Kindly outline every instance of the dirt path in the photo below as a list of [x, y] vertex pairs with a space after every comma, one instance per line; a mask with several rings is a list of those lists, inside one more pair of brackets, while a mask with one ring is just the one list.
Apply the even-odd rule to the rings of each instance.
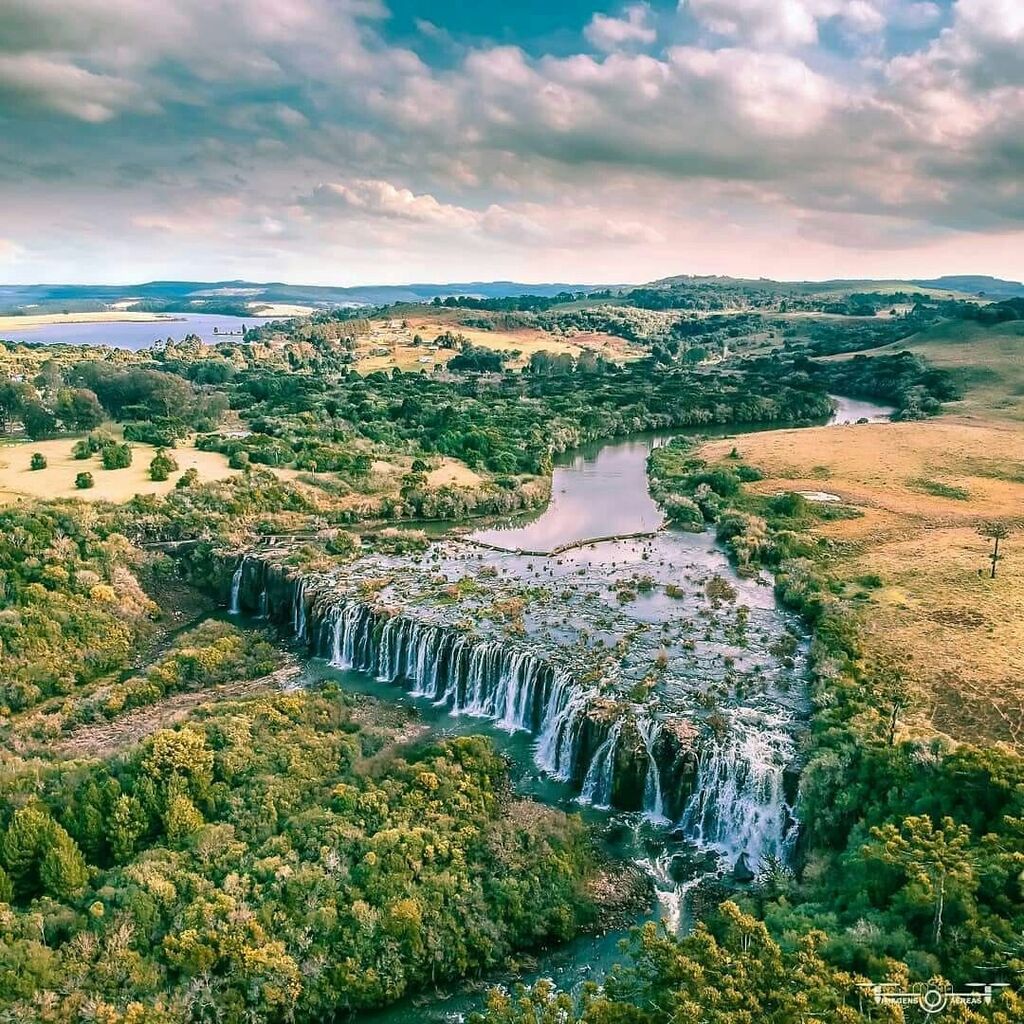
[[149, 706], [134, 710], [112, 721], [81, 726], [66, 738], [49, 745], [49, 749], [60, 757], [72, 759], [91, 758], [106, 759], [136, 744], [157, 730], [185, 721], [195, 709], [204, 704], [250, 696], [260, 692], [283, 689], [301, 673], [299, 665], [289, 665], [261, 678], [226, 683], [200, 690], [176, 694]]

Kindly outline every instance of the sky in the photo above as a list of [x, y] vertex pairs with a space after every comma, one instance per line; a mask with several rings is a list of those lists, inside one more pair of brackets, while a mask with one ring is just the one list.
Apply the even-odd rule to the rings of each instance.
[[0, 0], [0, 282], [130, 283], [153, 279], [249, 279], [337, 285], [503, 279], [625, 284], [685, 273], [790, 279], [930, 277], [946, 273], [981, 273], [1024, 280], [1024, 0], [691, 0], [603, 4], [598, 0], [521, 0], [505, 5], [454, 0]]

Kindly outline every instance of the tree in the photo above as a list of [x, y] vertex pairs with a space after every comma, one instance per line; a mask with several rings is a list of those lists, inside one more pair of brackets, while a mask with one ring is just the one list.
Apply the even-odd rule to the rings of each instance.
[[991, 564], [990, 578], [996, 578], [997, 564], [1001, 557], [999, 553], [1000, 541], [1006, 539], [1012, 532], [1011, 526], [1005, 522], [999, 521], [990, 521], [981, 525], [978, 530], [979, 535], [994, 542], [992, 553], [989, 557]]
[[88, 472], [81, 472], [76, 475], [75, 482], [75, 487], [78, 489], [91, 489], [94, 485], [94, 479], [92, 473]]
[[954, 897], [967, 901], [977, 886], [970, 830], [966, 825], [957, 825], [951, 817], [945, 817], [936, 829], [928, 815], [906, 817], [899, 826], [892, 824], [870, 829], [875, 842], [863, 847], [864, 856], [900, 870], [907, 881], [903, 891], [906, 901], [930, 907], [932, 912], [932, 943], [937, 946], [941, 940], [947, 901]]
[[56, 417], [38, 402], [32, 401], [25, 404], [21, 413], [21, 418], [27, 435], [35, 440], [56, 432]]
[[62, 389], [58, 396], [56, 411], [58, 417], [68, 429], [91, 430], [99, 426], [105, 418], [105, 413], [94, 391], [88, 388]]
[[46, 811], [33, 807], [23, 807], [15, 812], [0, 844], [0, 850], [16, 895], [28, 899], [43, 893], [58, 899], [69, 899], [79, 894], [88, 880], [88, 870], [81, 852], [74, 840]]
[[880, 710], [887, 716], [887, 745], [893, 747], [900, 715], [906, 708], [910, 701], [909, 689], [901, 671], [893, 660], [880, 656], [875, 661], [870, 670], [870, 678], [874, 689], [880, 702]]
[[30, 463], [30, 470], [41, 470], [47, 468], [47, 459], [42, 453], [36, 452], [31, 456]]

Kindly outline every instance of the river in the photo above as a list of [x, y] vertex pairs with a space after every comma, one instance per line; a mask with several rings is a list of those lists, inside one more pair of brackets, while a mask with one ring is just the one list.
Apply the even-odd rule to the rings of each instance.
[[[637, 865], [649, 876], [656, 897], [648, 914], [673, 932], [690, 927], [689, 894], [706, 879], [726, 888], [741, 854], [754, 868], [787, 855], [798, 827], [791, 815], [797, 737], [806, 716], [806, 643], [796, 620], [776, 605], [769, 577], [740, 578], [709, 532], [698, 534], [668, 529], [647, 490], [646, 456], [669, 436], [662, 433], [589, 446], [557, 459], [550, 506], [531, 523], [434, 543], [427, 557], [370, 555], [333, 576], [307, 578], [284, 592], [256, 559], [238, 564], [230, 601], [236, 611], [258, 611], [290, 626], [308, 653], [307, 683], [334, 680], [344, 688], [413, 707], [433, 735], [487, 734], [508, 757], [516, 790], [585, 817], [605, 854]], [[563, 989], [598, 977], [619, 958], [618, 944], [626, 932], [613, 930], [539, 953], [530, 968], [496, 983], [550, 977]], [[677, 801], [670, 790], [679, 778], [663, 745], [684, 723], [701, 721], [709, 704], [728, 722], [725, 738], [701, 747], [686, 782], [693, 792]], [[479, 990], [407, 1000], [365, 1016], [386, 1024], [458, 1019], [483, 1005]], [[617, 797], [615, 771], [623, 768], [616, 744], [629, 728], [639, 749], [640, 781]], [[843, 401], [831, 423], [888, 418], [885, 408]], [[494, 618], [494, 607], [520, 601], [521, 628], [514, 637]], [[356, 595], [372, 580], [378, 604], [401, 610], [397, 617], [374, 617]], [[559, 680], [587, 679], [601, 676], [599, 692], [574, 683], [573, 697], [559, 705]], [[599, 540], [612, 534], [642, 534], [624, 539]], [[568, 545], [551, 557], [535, 553]], [[586, 716], [596, 707], [604, 719]]]
[[272, 317], [239, 317], [214, 314], [168, 314], [168, 319], [145, 321], [70, 322], [24, 328], [0, 330], [0, 340], [5, 341], [49, 344], [102, 345], [135, 351], [149, 347], [168, 338], [179, 341], [191, 334], [197, 335], [206, 343], [240, 340], [243, 327], [256, 327], [271, 321]]

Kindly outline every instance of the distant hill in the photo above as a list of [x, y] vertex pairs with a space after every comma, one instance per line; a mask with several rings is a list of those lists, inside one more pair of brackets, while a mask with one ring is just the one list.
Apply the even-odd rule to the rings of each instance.
[[0, 311], [52, 310], [62, 305], [80, 309], [90, 304], [107, 304], [132, 300], [151, 303], [178, 304], [183, 311], [195, 304], [216, 301], [240, 303], [285, 303], [329, 307], [352, 305], [380, 305], [398, 302], [419, 302], [456, 295], [467, 295], [479, 298], [495, 298], [525, 294], [552, 296], [564, 292], [585, 292], [595, 290], [597, 286], [565, 283], [532, 284], [512, 281], [437, 283], [415, 283], [406, 285], [341, 287], [287, 284], [278, 282], [265, 283], [233, 280], [213, 282], [185, 281], [160, 281], [114, 286], [68, 284], [0, 286]]
[[926, 291], [955, 293], [962, 296], [977, 297], [982, 294], [987, 298], [996, 299], [1011, 298], [1024, 295], [1024, 284], [982, 275], [945, 276], [933, 279], [832, 279], [817, 281], [778, 281], [766, 278], [750, 279], [715, 276], [678, 275], [653, 281], [641, 287], [649, 289], [715, 288], [766, 291], [784, 295], [836, 295], [860, 292]]
[[714, 276], [680, 275], [660, 279], [644, 285], [602, 285], [559, 282], [537, 284], [512, 281], [479, 281], [444, 283], [414, 283], [403, 285], [325, 286], [234, 280], [210, 282], [194, 281], [156, 281], [118, 286], [75, 284], [0, 285], [0, 313], [40, 313], [105, 309], [116, 303], [136, 302], [151, 310], [245, 312], [253, 303], [309, 306], [323, 308], [351, 306], [376, 306], [460, 296], [488, 299], [522, 295], [553, 296], [563, 292], [588, 293], [609, 289], [614, 293], [627, 294], [633, 290], [680, 292], [736, 293], [744, 296], [839, 297], [855, 293], [924, 291], [943, 297], [977, 297], [981, 295], [996, 301], [1024, 296], [1024, 284], [980, 275], [949, 276], [932, 279], [902, 280], [839, 279], [820, 281], [781, 281]]
[[1000, 299], [1005, 298], [1024, 297], [1024, 283], [1005, 280], [983, 275], [963, 275], [959, 276], [945, 276], [928, 280], [918, 280], [911, 282], [923, 287], [945, 289], [976, 295], [983, 295], [987, 298]]

